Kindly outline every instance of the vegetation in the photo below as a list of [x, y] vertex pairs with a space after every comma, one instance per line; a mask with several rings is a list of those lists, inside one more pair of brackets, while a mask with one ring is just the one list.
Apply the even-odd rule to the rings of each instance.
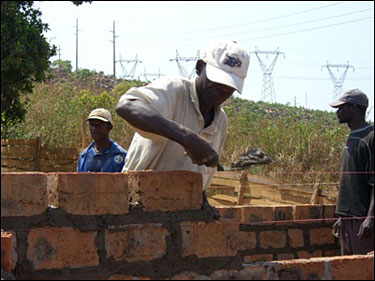
[[[297, 182], [327, 182], [338, 181], [342, 148], [348, 133], [347, 125], [339, 125], [335, 114], [317, 110], [310, 110], [298, 107], [249, 101], [238, 98], [232, 98], [223, 105], [229, 120], [229, 126], [228, 137], [220, 161], [222, 165], [229, 166], [241, 154], [245, 152], [250, 148], [260, 148], [275, 161], [271, 164], [251, 167], [248, 172], [252, 173], [266, 175], [274, 178]], [[33, 94], [28, 96], [29, 102], [25, 107], [27, 114], [24, 122], [14, 126], [8, 131], [8, 136], [14, 138], [33, 138], [40, 136], [43, 145], [51, 147], [83, 147], [82, 140], [83, 125], [90, 111], [98, 107], [103, 107], [109, 109], [113, 116], [114, 127], [111, 133], [112, 138], [126, 149], [129, 147], [134, 131], [128, 124], [115, 113], [115, 105], [122, 94], [132, 87], [145, 85], [140, 81], [125, 81], [84, 69], [75, 72], [71, 72], [70, 62], [55, 62], [54, 77], [49, 81], [35, 84]], [[86, 137], [90, 142], [90, 137], [86, 128]], [[27, 97], [21, 97], [23, 102]]]
[[[26, 113], [25, 105], [27, 104], [27, 99], [25, 95], [32, 92], [34, 84], [43, 81], [47, 78], [50, 64], [49, 59], [56, 54], [56, 46], [49, 44], [43, 34], [49, 29], [47, 24], [41, 21], [41, 12], [33, 7], [34, 1], [1, 1], [1, 132], [2, 136], [7, 134], [8, 129], [12, 127], [16, 124], [23, 121]], [[80, 5], [84, 2], [93, 2], [91, 1], [72, 1], [74, 5]], [[21, 95], [25, 97], [21, 103]]]

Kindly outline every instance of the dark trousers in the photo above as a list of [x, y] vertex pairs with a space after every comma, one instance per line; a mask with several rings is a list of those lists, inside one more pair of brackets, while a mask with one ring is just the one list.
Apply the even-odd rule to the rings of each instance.
[[341, 255], [366, 254], [374, 250], [374, 231], [370, 237], [363, 239], [359, 239], [357, 236], [361, 225], [364, 219], [358, 219], [350, 217], [342, 217], [341, 220], [340, 234], [339, 235], [341, 247]]

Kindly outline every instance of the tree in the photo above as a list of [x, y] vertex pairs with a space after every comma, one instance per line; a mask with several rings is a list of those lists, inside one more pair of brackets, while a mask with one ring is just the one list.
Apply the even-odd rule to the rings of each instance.
[[[49, 59], [56, 54], [56, 46], [49, 44], [42, 33], [49, 30], [48, 25], [41, 21], [41, 12], [33, 7], [34, 1], [1, 1], [1, 135], [6, 136], [8, 128], [24, 120], [26, 110], [20, 100], [20, 95], [32, 92], [34, 83], [43, 81], [47, 78], [47, 74], [50, 64]], [[92, 2], [90, 1], [73, 1], [74, 5], [79, 5], [83, 2]]]

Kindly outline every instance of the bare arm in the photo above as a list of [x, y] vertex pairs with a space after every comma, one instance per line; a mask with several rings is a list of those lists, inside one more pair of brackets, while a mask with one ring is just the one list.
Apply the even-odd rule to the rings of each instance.
[[146, 132], [152, 133], [169, 139], [178, 143], [184, 147], [188, 155], [194, 163], [202, 164], [211, 167], [217, 166], [218, 162], [218, 156], [215, 150], [204, 140], [198, 135], [189, 129], [171, 120], [165, 118], [152, 108], [148, 104], [141, 100], [128, 100], [124, 99], [117, 104], [116, 108], [116, 112], [130, 124], [134, 127]]

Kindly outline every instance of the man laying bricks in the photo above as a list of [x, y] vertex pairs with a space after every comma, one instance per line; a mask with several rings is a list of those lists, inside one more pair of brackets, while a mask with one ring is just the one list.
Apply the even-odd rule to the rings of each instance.
[[190, 80], [182, 78], [161, 78], [144, 87], [131, 89], [121, 96], [115, 111], [130, 124], [136, 131], [128, 152], [126, 163], [123, 170], [157, 170], [161, 171], [172, 170], [187, 170], [201, 173], [203, 178], [203, 207], [209, 206], [205, 192], [211, 181], [219, 161], [219, 156], [227, 136], [227, 117], [220, 105], [226, 101], [236, 90], [241, 93], [249, 64], [249, 57], [246, 51], [234, 41], [217, 41], [210, 44], [202, 59], [197, 61], [196, 68], [197, 78]]

